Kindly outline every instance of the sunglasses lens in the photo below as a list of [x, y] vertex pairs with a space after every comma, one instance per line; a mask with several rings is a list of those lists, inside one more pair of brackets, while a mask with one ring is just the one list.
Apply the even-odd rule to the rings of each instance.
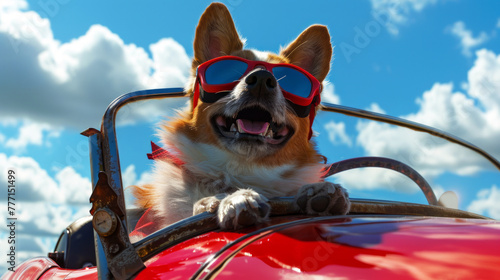
[[230, 83], [239, 80], [249, 66], [246, 63], [238, 60], [222, 60], [212, 64], [206, 69], [205, 76], [206, 83], [212, 85], [218, 85]]
[[300, 97], [307, 98], [311, 93], [312, 87], [311, 82], [307, 76], [301, 72], [295, 69], [287, 67], [273, 67], [273, 73], [282, 89], [292, 94], [296, 95]]

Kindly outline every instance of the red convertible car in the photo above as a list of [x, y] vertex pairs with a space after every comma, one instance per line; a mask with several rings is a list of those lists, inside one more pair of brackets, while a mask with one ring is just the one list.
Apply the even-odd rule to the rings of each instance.
[[[89, 138], [93, 190], [91, 216], [76, 221], [65, 229], [57, 243], [55, 250], [44, 257], [29, 260], [17, 266], [14, 272], [7, 272], [2, 279], [250, 279], [493, 279], [500, 279], [500, 222], [477, 214], [448, 207], [453, 205], [437, 199], [432, 188], [420, 174], [408, 165], [394, 159], [378, 157], [360, 157], [333, 163], [327, 176], [360, 167], [383, 168], [398, 172], [409, 178], [420, 188], [427, 203], [417, 203], [382, 200], [351, 198], [352, 206], [349, 214], [340, 216], [307, 216], [293, 211], [293, 198], [287, 197], [276, 198], [271, 201], [272, 217], [268, 223], [235, 231], [223, 231], [219, 229], [213, 215], [207, 212], [180, 221], [132, 243], [129, 236], [142, 212], [137, 209], [128, 209], [120, 164], [115, 122], [118, 110], [128, 104], [142, 100], [184, 97], [181, 88], [135, 91], [119, 97], [108, 107], [100, 130], [90, 129], [82, 133]], [[500, 170], [500, 162], [481, 149], [452, 135], [420, 124], [381, 114], [337, 105], [325, 104], [323, 110], [404, 127], [441, 138], [470, 149], [480, 154]], [[442, 197], [454, 195], [446, 192]]]

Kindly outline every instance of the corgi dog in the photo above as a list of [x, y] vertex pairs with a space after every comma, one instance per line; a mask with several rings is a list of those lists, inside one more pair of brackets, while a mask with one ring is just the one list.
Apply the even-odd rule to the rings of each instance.
[[243, 40], [239, 37], [229, 11], [223, 4], [213, 3], [204, 12], [196, 29], [191, 77], [184, 91], [191, 97], [191, 108], [162, 124], [159, 130], [162, 148], [172, 156], [155, 160], [152, 184], [134, 187], [133, 192], [138, 206], [147, 209], [158, 229], [192, 215], [208, 211], [216, 214], [221, 229], [236, 229], [265, 222], [271, 210], [268, 201], [272, 197], [294, 196], [297, 209], [303, 213], [324, 215], [345, 214], [349, 211], [350, 203], [346, 190], [339, 185], [323, 181], [324, 157], [318, 153], [312, 140], [312, 124], [320, 100], [321, 84], [329, 72], [332, 50], [328, 29], [321, 25], [312, 25], [300, 34], [298, 38], [277, 54], [245, 49]]

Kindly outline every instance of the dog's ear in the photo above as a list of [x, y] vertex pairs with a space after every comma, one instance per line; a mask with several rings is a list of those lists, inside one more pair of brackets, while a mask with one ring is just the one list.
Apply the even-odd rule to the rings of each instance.
[[300, 34], [298, 38], [285, 48], [281, 50], [281, 55], [288, 58], [292, 64], [296, 65], [304, 69], [313, 75], [321, 82], [324, 80], [330, 69], [330, 63], [333, 51], [328, 30], [326, 26], [320, 25], [312, 25]]
[[226, 6], [220, 3], [212, 3], [205, 11], [201, 17], [196, 30], [194, 45], [194, 64], [196, 66], [208, 60], [224, 55], [228, 55], [235, 51], [243, 49], [243, 44], [237, 32], [231, 16]]

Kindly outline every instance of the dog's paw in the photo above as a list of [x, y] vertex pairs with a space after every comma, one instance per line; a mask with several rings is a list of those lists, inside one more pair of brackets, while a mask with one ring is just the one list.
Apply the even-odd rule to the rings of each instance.
[[222, 229], [236, 229], [264, 222], [268, 218], [270, 211], [270, 206], [268, 203], [268, 199], [253, 190], [241, 189], [223, 199], [220, 203], [218, 211], [218, 220], [219, 224]]
[[303, 213], [309, 214], [330, 215], [343, 215], [349, 212], [350, 208], [350, 202], [347, 191], [339, 185], [328, 182], [319, 183], [304, 185], [299, 191], [296, 197], [295, 203]]
[[203, 198], [199, 200], [194, 204], [193, 209], [193, 215], [196, 215], [205, 212], [215, 213], [218, 209], [220, 203], [222, 199], [223, 199], [228, 195], [226, 194], [216, 194], [218, 195]]

